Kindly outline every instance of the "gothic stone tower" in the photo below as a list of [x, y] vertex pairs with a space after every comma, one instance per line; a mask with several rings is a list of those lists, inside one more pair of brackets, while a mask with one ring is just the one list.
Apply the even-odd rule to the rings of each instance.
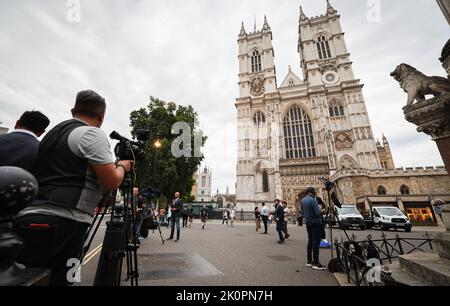
[[355, 168], [372, 170], [381, 168], [379, 157], [362, 92], [363, 85], [354, 76], [351, 62], [340, 23], [340, 17], [328, 0], [326, 14], [309, 19], [300, 7], [298, 51], [300, 55], [300, 67], [303, 73], [303, 80], [290, 68], [286, 77], [278, 88], [272, 43], [272, 32], [266, 18], [262, 30], [246, 34], [243, 23], [239, 37], [239, 97], [236, 101], [238, 116], [238, 149], [236, 201], [239, 209], [250, 210], [262, 202], [271, 202], [274, 198], [286, 199], [292, 208], [296, 207], [297, 196], [310, 186], [315, 186], [321, 195], [323, 183], [318, 178], [331, 176], [340, 168]]

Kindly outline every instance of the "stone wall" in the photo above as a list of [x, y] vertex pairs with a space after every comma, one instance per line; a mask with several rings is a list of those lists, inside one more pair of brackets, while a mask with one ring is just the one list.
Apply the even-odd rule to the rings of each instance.
[[356, 203], [356, 199], [366, 196], [377, 195], [379, 185], [385, 188], [388, 195], [400, 195], [400, 189], [403, 185], [408, 187], [411, 195], [422, 195], [445, 194], [450, 194], [450, 178], [445, 170], [441, 167], [436, 168], [430, 167], [426, 168], [409, 168], [405, 169], [401, 168], [389, 171], [370, 171], [362, 170], [340, 171], [334, 175], [333, 179], [335, 183], [338, 197], [343, 203], [351, 204]]

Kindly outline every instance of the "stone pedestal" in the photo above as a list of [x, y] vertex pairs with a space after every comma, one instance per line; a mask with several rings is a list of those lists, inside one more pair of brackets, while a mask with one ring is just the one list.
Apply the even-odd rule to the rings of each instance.
[[[446, 204], [442, 215], [447, 231], [436, 236], [434, 243], [436, 247], [437, 253], [413, 254], [400, 256], [399, 262], [400, 264], [399, 275], [406, 273], [426, 283], [430, 283], [436, 285], [450, 285], [450, 204]], [[447, 171], [450, 175], [450, 92], [431, 99], [418, 102], [410, 106], [404, 108], [404, 112], [406, 120], [418, 126], [417, 131], [425, 133], [431, 136], [436, 143], [445, 165]], [[442, 56], [440, 59], [450, 78], [450, 39], [446, 44], [442, 52]], [[448, 14], [450, 8], [448, 1], [439, 1], [443, 10], [446, 9]]]
[[417, 125], [418, 126], [417, 131], [430, 135], [437, 144], [442, 157], [446, 166], [447, 172], [450, 173], [450, 92], [441, 96], [419, 102], [411, 106], [405, 108], [404, 112], [406, 120]]

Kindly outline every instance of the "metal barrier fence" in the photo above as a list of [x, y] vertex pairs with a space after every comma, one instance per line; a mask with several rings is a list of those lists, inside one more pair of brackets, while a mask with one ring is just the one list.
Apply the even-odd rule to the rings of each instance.
[[393, 260], [397, 258], [401, 255], [409, 254], [418, 251], [425, 252], [433, 250], [433, 236], [427, 232], [423, 238], [402, 238], [397, 234], [395, 238], [389, 238], [383, 233], [380, 239], [374, 240], [370, 234], [367, 238], [367, 240], [359, 241], [353, 236], [351, 241], [335, 241], [335, 245], [337, 257], [337, 263], [340, 267], [341, 272], [344, 272], [347, 276], [348, 283], [353, 283], [358, 286], [365, 285], [371, 286], [375, 284], [368, 281], [367, 273], [373, 269], [373, 259], [379, 260], [380, 265], [387, 263], [392, 264]]

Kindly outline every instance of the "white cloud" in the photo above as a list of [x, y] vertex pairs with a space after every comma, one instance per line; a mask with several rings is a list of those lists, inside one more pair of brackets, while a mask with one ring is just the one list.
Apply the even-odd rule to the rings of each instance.
[[[129, 128], [129, 111], [147, 105], [149, 95], [181, 104], [192, 104], [199, 114], [202, 127], [209, 139], [204, 151], [208, 164], [213, 170], [213, 190], [227, 188], [234, 189], [236, 152], [235, 101], [238, 91], [237, 36], [243, 19], [248, 31], [252, 29], [255, 13], [259, 29], [266, 14], [273, 31], [278, 83], [286, 75], [288, 64], [301, 76], [297, 51], [298, 8], [301, 3], [308, 16], [325, 13], [325, 1], [309, 0], [247, 0], [241, 1], [219, 0], [160, 1], [154, 0], [82, 0], [81, 23], [68, 23], [66, 17], [66, 2], [58, 0], [18, 0], [0, 2], [0, 120], [5, 126], [12, 127], [16, 119], [25, 109], [38, 109], [47, 113], [54, 124], [69, 117], [76, 92], [88, 88], [96, 90], [108, 100], [108, 117], [104, 128], [108, 134], [113, 128], [126, 135]], [[366, 18], [367, 9], [365, 0], [332, 0], [333, 4], [340, 14], [356, 76], [366, 84], [364, 92], [375, 134], [380, 136], [383, 131], [390, 139], [397, 165], [429, 165], [442, 163], [434, 143], [425, 135], [418, 134], [413, 126], [405, 121], [401, 109], [405, 101], [404, 94], [389, 74], [399, 62], [407, 62], [428, 74], [444, 75], [437, 59], [448, 36], [448, 26], [434, 1], [415, 1], [413, 6], [411, 0], [381, 1], [381, 23], [369, 23]]]

